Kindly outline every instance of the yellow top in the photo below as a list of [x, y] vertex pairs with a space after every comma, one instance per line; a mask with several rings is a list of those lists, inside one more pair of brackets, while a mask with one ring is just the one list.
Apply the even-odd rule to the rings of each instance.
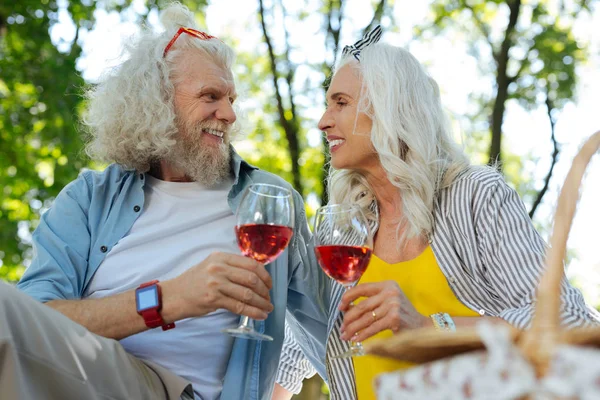
[[[416, 310], [426, 316], [443, 311], [453, 316], [479, 316], [476, 312], [468, 308], [457, 299], [438, 265], [431, 247], [428, 248], [416, 258], [408, 261], [395, 264], [389, 264], [373, 255], [367, 268], [359, 283], [379, 282], [389, 280], [396, 281]], [[409, 367], [412, 364], [370, 355], [353, 358], [356, 380], [356, 387], [359, 400], [368, 400], [376, 398], [373, 386], [374, 377], [379, 374]], [[393, 336], [391, 329], [379, 333], [364, 342], [376, 338], [384, 338]]]

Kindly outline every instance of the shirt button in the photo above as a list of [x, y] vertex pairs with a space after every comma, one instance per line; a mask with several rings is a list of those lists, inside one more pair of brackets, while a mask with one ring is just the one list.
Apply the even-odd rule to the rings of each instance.
[[485, 310], [481, 309], [477, 312], [482, 316], [486, 315], [485, 314]]
[[453, 276], [449, 278], [449, 279], [451, 283], [455, 283], [455, 281], [456, 281], [454, 277]]
[[107, 250], [107, 246], [102, 245], [100, 248], [101, 252], [106, 253], [108, 249]]
[[140, 207], [137, 205], [136, 206], [135, 205], [133, 209], [135, 212], [139, 212], [140, 211]]

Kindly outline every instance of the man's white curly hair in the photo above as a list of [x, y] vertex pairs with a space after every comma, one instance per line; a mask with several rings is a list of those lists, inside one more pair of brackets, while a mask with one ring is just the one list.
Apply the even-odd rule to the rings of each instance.
[[[420, 235], [428, 236], [433, 230], [433, 208], [440, 191], [450, 185], [460, 173], [469, 167], [469, 162], [462, 150], [452, 139], [448, 122], [442, 107], [438, 85], [427, 73], [421, 64], [407, 51], [401, 48], [382, 43], [377, 43], [368, 46], [362, 50], [359, 63], [350, 54], [341, 59], [337, 69], [349, 64], [362, 79], [362, 88], [358, 111], [364, 112], [372, 119], [371, 142], [390, 181], [400, 192], [402, 197], [403, 219], [397, 225], [399, 248], [405, 240]], [[330, 203], [358, 203], [372, 224], [376, 226], [378, 218], [377, 210], [370, 207], [375, 197], [365, 177], [356, 171], [330, 168], [329, 181]]]
[[115, 162], [129, 169], [145, 172], [149, 170], [151, 163], [163, 159], [174, 145], [177, 132], [175, 111], [173, 106], [174, 90], [173, 74], [175, 65], [181, 58], [181, 54], [197, 51], [220, 67], [230, 70], [235, 58], [233, 50], [218, 39], [202, 40], [184, 33], [180, 35], [165, 57], [163, 57], [164, 49], [180, 27], [198, 28], [193, 15], [187, 8], [178, 3], [173, 3], [162, 12], [160, 19], [165, 31], [157, 33], [144, 26], [137, 40], [127, 44], [125, 50], [128, 56], [127, 60], [104, 76], [101, 82], [90, 89], [86, 95], [88, 102], [83, 120], [89, 139], [86, 148], [87, 154], [94, 159], [103, 162]]

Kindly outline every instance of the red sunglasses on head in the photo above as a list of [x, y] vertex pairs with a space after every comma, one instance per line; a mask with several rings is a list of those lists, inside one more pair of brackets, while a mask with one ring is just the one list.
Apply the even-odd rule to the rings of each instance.
[[164, 50], [163, 55], [163, 59], [169, 50], [178, 38], [182, 33], [186, 33], [192, 36], [202, 40], [207, 40], [217, 38], [204, 32], [196, 30], [191, 28], [181, 27], [176, 33], [169, 43], [167, 45]]

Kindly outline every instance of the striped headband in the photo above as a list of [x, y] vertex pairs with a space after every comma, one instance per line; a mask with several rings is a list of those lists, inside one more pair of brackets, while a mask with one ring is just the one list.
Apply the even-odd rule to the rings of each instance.
[[379, 41], [382, 35], [382, 30], [380, 24], [373, 29], [369, 32], [363, 36], [363, 38], [358, 41], [353, 45], [345, 46], [342, 52], [342, 56], [345, 56], [349, 53], [355, 57], [357, 61], [360, 61], [359, 56], [362, 49], [371, 44], [376, 43]]

